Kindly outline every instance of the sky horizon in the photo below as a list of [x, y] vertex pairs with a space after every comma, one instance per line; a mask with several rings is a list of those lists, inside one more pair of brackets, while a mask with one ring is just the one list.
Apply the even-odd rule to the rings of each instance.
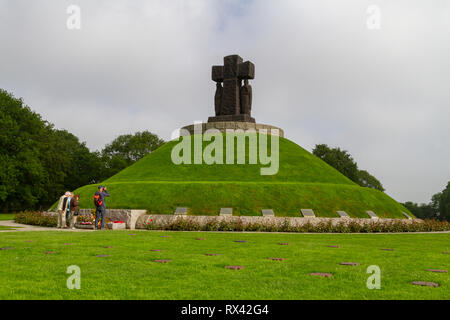
[[[443, 190], [450, 179], [450, 89], [450, 2], [443, 0], [432, 1], [345, 0], [337, 4], [331, 0], [301, 1], [239, 0], [198, 0], [148, 1], [100, 0], [96, 1], [0, 0], [0, 42], [3, 48], [0, 63], [0, 87], [20, 98], [36, 112], [60, 129], [65, 129], [74, 134], [92, 150], [98, 150], [121, 134], [149, 130], [167, 141], [174, 130], [200, 120], [205, 122], [214, 112], [215, 83], [211, 79], [211, 65], [222, 65], [224, 55], [237, 54], [256, 65], [255, 79], [249, 82], [253, 88], [252, 115], [257, 122], [282, 127], [286, 137], [309, 151], [317, 144], [323, 143], [349, 151], [360, 168], [368, 171], [381, 181], [388, 195], [401, 202], [429, 203], [432, 195]], [[74, 12], [67, 9], [73, 4], [80, 8], [80, 29], [70, 29], [67, 24]]]

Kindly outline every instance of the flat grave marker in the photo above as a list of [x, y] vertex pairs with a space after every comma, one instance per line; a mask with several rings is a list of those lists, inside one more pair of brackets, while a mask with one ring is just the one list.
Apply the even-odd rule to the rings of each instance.
[[434, 269], [427, 269], [426, 271], [437, 273], [448, 273], [448, 270]]
[[221, 208], [220, 211], [220, 216], [232, 216], [233, 212], [233, 208]]
[[163, 263], [163, 264], [172, 262], [172, 260], [154, 260], [155, 263]]
[[408, 219], [412, 219], [412, 217], [405, 212], [402, 212], [403, 215]]
[[0, 250], [12, 250], [15, 248], [11, 247], [4, 247], [0, 248]]
[[262, 212], [262, 216], [265, 217], [274, 217], [275, 215], [273, 210], [271, 209], [263, 209]]
[[333, 276], [332, 275], [331, 273], [311, 273], [308, 275], [313, 276], [317, 276], [329, 278]]
[[356, 262], [341, 262], [340, 265], [353, 266], [357, 266], [360, 264]]
[[284, 258], [268, 258], [269, 260], [276, 261], [283, 261], [286, 259]]
[[350, 218], [350, 216], [344, 211], [337, 211], [337, 212], [341, 219], [342, 218]]
[[311, 209], [301, 209], [301, 214], [302, 212], [303, 217], [307, 218], [311, 218], [315, 217], [314, 211]]
[[415, 281], [411, 283], [414, 285], [422, 286], [435, 287], [439, 287], [439, 284], [437, 283], [431, 282], [419, 281]]
[[245, 269], [244, 268], [244, 266], [225, 266], [226, 269], [237, 270]]
[[374, 213], [375, 212], [368, 210], [370, 211], [366, 211], [366, 213], [371, 219], [375, 219], [379, 217]]
[[174, 213], [174, 215], [187, 215], [188, 211], [188, 208], [186, 207], [177, 207]]
[[206, 256], [221, 256], [221, 254], [215, 254], [209, 253], [205, 253]]

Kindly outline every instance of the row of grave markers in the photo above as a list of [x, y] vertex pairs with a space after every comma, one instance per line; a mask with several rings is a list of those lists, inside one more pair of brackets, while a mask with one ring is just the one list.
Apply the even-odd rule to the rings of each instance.
[[[301, 209], [301, 215], [306, 218], [310, 218], [317, 217], [312, 209]], [[221, 208], [219, 215], [222, 216], [233, 216], [233, 208]], [[174, 215], [187, 215], [188, 211], [188, 207], [179, 207], [175, 210]], [[261, 212], [263, 217], [274, 217], [275, 215], [273, 209], [263, 209]], [[377, 219], [379, 218], [374, 212], [369, 210], [365, 213], [372, 219]], [[337, 211], [340, 218], [352, 218], [344, 211]], [[401, 213], [408, 219], [413, 219], [407, 213], [403, 212]]]

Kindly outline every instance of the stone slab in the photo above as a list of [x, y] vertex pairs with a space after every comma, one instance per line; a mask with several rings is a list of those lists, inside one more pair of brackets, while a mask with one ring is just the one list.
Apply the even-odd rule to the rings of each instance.
[[174, 213], [174, 215], [187, 215], [188, 211], [188, 208], [186, 207], [180, 207], [176, 208], [176, 209]]
[[411, 283], [414, 285], [422, 286], [435, 287], [439, 287], [439, 284], [437, 283], [431, 282], [419, 281], [415, 281]]
[[366, 211], [366, 214], [372, 219], [377, 219], [378, 217], [374, 212], [369, 210], [370, 211]]
[[226, 269], [239, 270], [244, 269], [244, 266], [225, 266]]
[[337, 211], [337, 212], [341, 219], [342, 218], [350, 218], [350, 216], [344, 211]]
[[308, 275], [312, 276], [316, 276], [325, 277], [329, 278], [333, 276], [332, 275], [331, 273], [311, 273]]
[[233, 214], [233, 208], [221, 208], [220, 211], [220, 216], [229, 216]]
[[209, 123], [214, 122], [249, 122], [254, 123], [256, 122], [254, 118], [246, 114], [240, 114], [238, 115], [225, 115], [209, 117], [208, 120]]
[[108, 229], [113, 230], [125, 230], [126, 228], [126, 223], [115, 223], [111, 222], [106, 224], [108, 228]]
[[169, 263], [173, 260], [154, 260], [154, 262], [159, 263]]
[[252, 122], [232, 121], [223, 121], [219, 122], [212, 122], [204, 123], [196, 125], [190, 125], [183, 127], [180, 133], [183, 137], [185, 135], [202, 134], [206, 131], [212, 129], [216, 129], [223, 133], [227, 133], [227, 130], [241, 130], [249, 132], [257, 132], [263, 129], [267, 130], [267, 134], [277, 135], [284, 138], [284, 133], [283, 129], [275, 126], [257, 123]]
[[274, 217], [275, 215], [273, 210], [271, 209], [263, 209], [262, 211], [262, 215], [265, 217]]
[[412, 217], [405, 212], [402, 212], [403, 216], [404, 216], [408, 219], [412, 219]]
[[302, 212], [303, 217], [307, 218], [311, 218], [316, 217], [313, 210], [311, 209], [301, 209], [301, 214]]

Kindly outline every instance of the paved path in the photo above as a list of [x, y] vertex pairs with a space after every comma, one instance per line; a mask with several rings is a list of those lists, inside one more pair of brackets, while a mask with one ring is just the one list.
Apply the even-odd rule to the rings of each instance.
[[4, 230], [0, 230], [0, 233], [5, 232], [18, 232], [39, 231], [53, 231], [74, 232], [92, 232], [95, 230], [83, 229], [74, 229], [76, 230], [68, 229], [61, 229], [49, 227], [43, 227], [27, 225], [16, 223], [12, 220], [2, 220], [4, 221], [0, 221], [0, 226], [10, 227], [13, 228], [18, 228], [16, 229]]

